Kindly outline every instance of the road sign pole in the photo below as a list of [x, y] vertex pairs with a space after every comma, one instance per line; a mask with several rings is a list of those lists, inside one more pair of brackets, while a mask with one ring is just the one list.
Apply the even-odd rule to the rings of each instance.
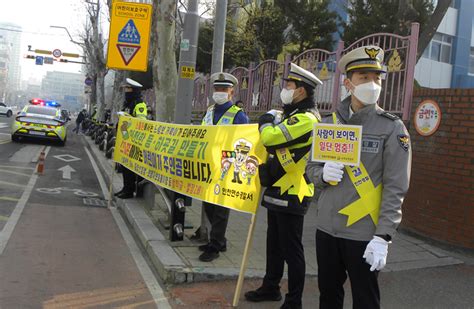
[[194, 83], [194, 76], [196, 61], [198, 36], [199, 30], [199, 21], [198, 8], [199, 0], [188, 0], [188, 10], [185, 16], [184, 28], [183, 30], [182, 43], [180, 49], [178, 80], [176, 100], [175, 111], [175, 123], [182, 124], [189, 124], [191, 121], [192, 103]]

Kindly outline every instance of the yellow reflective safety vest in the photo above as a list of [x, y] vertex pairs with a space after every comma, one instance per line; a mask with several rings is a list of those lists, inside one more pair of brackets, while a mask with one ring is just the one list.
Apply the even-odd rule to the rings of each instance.
[[[242, 110], [241, 108], [235, 105], [232, 105], [221, 117], [217, 123], [216, 125], [231, 124], [233, 124], [234, 119], [238, 112]], [[214, 109], [215, 105], [211, 105], [208, 109], [203, 119], [201, 124], [204, 125], [213, 125], [214, 111]]]
[[272, 210], [300, 215], [304, 215], [314, 194], [314, 187], [305, 174], [305, 168], [310, 156], [312, 141], [312, 133], [314, 124], [320, 121], [319, 114], [316, 109], [306, 109], [302, 110], [298, 110], [278, 124], [268, 123], [261, 125], [259, 129], [260, 131], [261, 140], [270, 154], [269, 160], [259, 168], [261, 182], [267, 186], [263, 196], [262, 205], [267, 208]]
[[138, 118], [147, 120], [147, 108], [146, 103], [142, 102], [136, 104], [132, 112], [132, 116]]

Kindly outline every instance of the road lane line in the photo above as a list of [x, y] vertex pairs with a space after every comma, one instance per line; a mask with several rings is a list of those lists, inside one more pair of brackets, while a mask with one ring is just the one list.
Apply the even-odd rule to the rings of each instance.
[[16, 202], [20, 200], [17, 198], [8, 197], [4, 196], [0, 196], [0, 200], [11, 201]]
[[108, 193], [107, 186], [103, 177], [98, 167], [89, 150], [84, 146], [84, 148], [87, 154], [92, 165], [93, 169], [96, 174], [98, 180], [103, 194], [104, 199], [107, 199]]
[[[9, 219], [0, 233], [0, 255], [2, 255], [17, 223], [28, 200], [35, 185], [38, 178], [38, 175], [34, 173], [31, 177], [25, 189]], [[47, 146], [45, 150], [45, 159], [51, 147]]]
[[12, 171], [6, 170], [2, 170], [2, 173], [8, 173], [21, 176], [30, 177], [31, 175], [23, 173]]
[[28, 186], [26, 185], [13, 183], [5, 181], [1, 181], [0, 179], [0, 185], [12, 186], [16, 187], [25, 188], [23, 187]]
[[31, 170], [35, 170], [35, 168], [29, 167], [18, 166], [4, 165], [0, 165], [0, 168], [5, 168], [20, 169]]
[[[117, 209], [113, 208], [109, 208], [121, 233], [124, 240], [127, 245], [132, 256], [148, 289], [154, 300], [158, 309], [167, 309], [171, 307], [164, 293], [162, 288], [155, 277], [155, 276], [147, 263], [129, 231], [127, 226]], [[106, 184], [102, 175], [96, 163], [88, 149], [85, 146], [84, 148], [88, 156], [98, 180], [104, 197], [108, 197], [108, 192]]]

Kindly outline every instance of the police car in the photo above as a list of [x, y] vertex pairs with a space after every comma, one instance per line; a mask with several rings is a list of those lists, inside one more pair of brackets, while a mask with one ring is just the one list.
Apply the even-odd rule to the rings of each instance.
[[53, 101], [46, 101], [39, 99], [30, 100], [31, 104], [24, 107], [22, 111], [18, 114], [12, 125], [12, 141], [16, 142], [23, 138], [29, 138], [58, 141], [60, 145], [64, 146], [67, 138], [67, 129], [65, 126], [66, 121], [61, 116], [60, 105]]

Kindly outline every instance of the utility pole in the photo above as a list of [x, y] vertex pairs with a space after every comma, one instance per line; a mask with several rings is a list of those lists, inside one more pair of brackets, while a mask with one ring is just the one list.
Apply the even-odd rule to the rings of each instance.
[[199, 0], [188, 0], [188, 9], [185, 17], [183, 33], [180, 46], [180, 51], [178, 77], [178, 82], [175, 109], [175, 123], [182, 124], [191, 124], [192, 103], [197, 50], [197, 46], [199, 30], [199, 19], [198, 8]]
[[212, 58], [211, 73], [221, 72], [223, 69], [224, 47], [225, 43], [225, 37], [227, 5], [228, 1], [226, 0], [216, 0], [216, 11], [213, 38], [213, 45]]

